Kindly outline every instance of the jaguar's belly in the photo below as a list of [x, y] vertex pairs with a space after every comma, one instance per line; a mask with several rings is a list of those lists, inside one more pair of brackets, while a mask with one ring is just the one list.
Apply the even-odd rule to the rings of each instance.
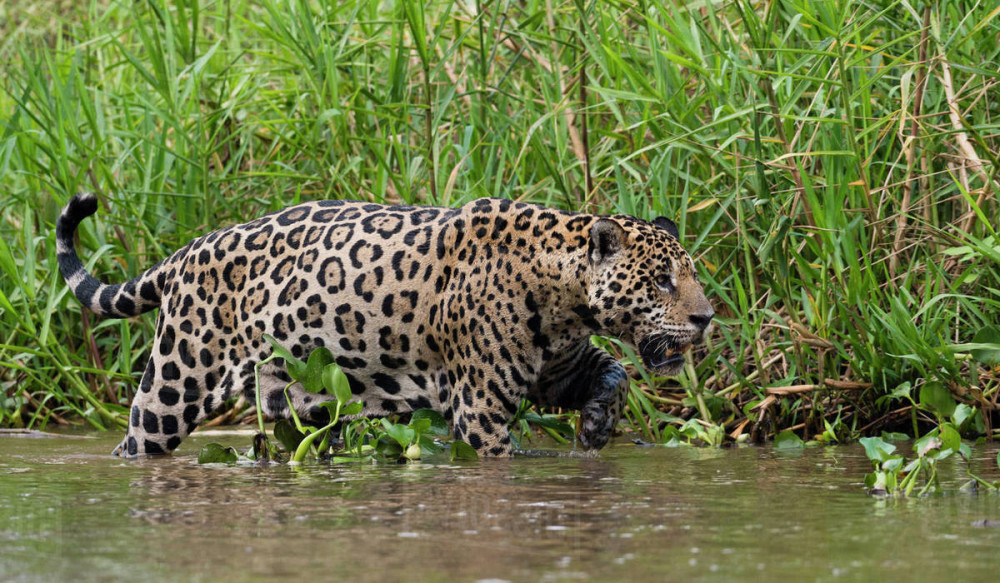
[[369, 374], [361, 375], [347, 373], [354, 393], [364, 403], [363, 414], [370, 416], [382, 416], [395, 413], [404, 413], [422, 409], [433, 409], [444, 413], [448, 410], [450, 394], [446, 387], [439, 388], [438, 380], [428, 373], [390, 371], [373, 371]]

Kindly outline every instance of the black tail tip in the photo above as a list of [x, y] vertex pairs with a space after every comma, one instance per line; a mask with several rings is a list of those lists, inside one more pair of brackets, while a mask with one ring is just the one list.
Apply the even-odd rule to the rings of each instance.
[[97, 197], [92, 193], [81, 193], [73, 196], [63, 211], [63, 215], [73, 221], [77, 222], [93, 214], [97, 211], [98, 205]]

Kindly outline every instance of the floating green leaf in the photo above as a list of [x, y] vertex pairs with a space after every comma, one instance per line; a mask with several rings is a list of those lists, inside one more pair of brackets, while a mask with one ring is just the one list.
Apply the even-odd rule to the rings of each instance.
[[778, 434], [775, 438], [774, 445], [776, 449], [799, 449], [804, 448], [804, 442], [794, 432], [787, 430]]
[[417, 434], [412, 428], [402, 424], [393, 423], [388, 420], [383, 418], [381, 422], [386, 433], [386, 435], [398, 443], [402, 448], [406, 448], [416, 440]]
[[564, 435], [571, 436], [575, 433], [575, 429], [568, 423], [564, 420], [554, 415], [541, 415], [531, 412], [524, 415], [525, 420], [546, 429], [550, 429]]
[[442, 449], [441, 445], [440, 445], [427, 435], [420, 435], [418, 442], [422, 450], [426, 453], [436, 453]]
[[275, 438], [282, 444], [286, 451], [290, 452], [294, 452], [297, 448], [299, 444], [305, 436], [295, 428], [289, 420], [285, 419], [281, 419], [276, 422], [273, 430]]
[[393, 439], [387, 437], [379, 438], [375, 445], [376, 451], [383, 456], [391, 458], [398, 458], [403, 452], [403, 447]]
[[478, 454], [472, 446], [461, 440], [456, 439], [451, 444], [451, 453], [450, 457], [451, 461], [462, 460], [478, 460]]
[[234, 448], [230, 447], [226, 447], [214, 442], [205, 445], [198, 454], [198, 464], [221, 463], [235, 463], [238, 459], [238, 454]]
[[873, 462], [880, 464], [889, 458], [896, 448], [896, 446], [885, 442], [880, 437], [867, 437], [859, 439], [859, 441], [865, 449], [866, 456]]
[[445, 436], [450, 435], [450, 428], [447, 422], [441, 413], [437, 411], [429, 409], [420, 409], [412, 413], [411, 420], [411, 425], [414, 420], [425, 419], [429, 419], [429, 429], [424, 431], [439, 436]]
[[921, 407], [943, 418], [947, 418], [951, 417], [955, 410], [956, 404], [949, 391], [941, 382], [935, 381], [925, 383], [921, 388], [919, 395], [919, 402]]

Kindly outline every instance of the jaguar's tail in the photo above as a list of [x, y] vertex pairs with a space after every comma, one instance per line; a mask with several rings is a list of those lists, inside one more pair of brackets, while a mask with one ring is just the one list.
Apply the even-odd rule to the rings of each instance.
[[75, 195], [64, 208], [57, 222], [56, 233], [58, 266], [64, 280], [81, 303], [99, 315], [117, 318], [132, 317], [159, 307], [165, 282], [165, 274], [162, 261], [134, 279], [125, 283], [112, 285], [102, 283], [87, 272], [74, 248], [74, 234], [81, 221], [97, 211], [97, 197], [90, 193]]

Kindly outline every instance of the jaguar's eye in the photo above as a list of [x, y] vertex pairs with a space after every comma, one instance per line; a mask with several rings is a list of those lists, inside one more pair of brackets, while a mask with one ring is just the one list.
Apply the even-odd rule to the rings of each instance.
[[674, 286], [671, 278], [667, 275], [663, 274], [659, 274], [654, 278], [654, 282], [660, 289], [665, 291], [670, 292], [674, 291]]

